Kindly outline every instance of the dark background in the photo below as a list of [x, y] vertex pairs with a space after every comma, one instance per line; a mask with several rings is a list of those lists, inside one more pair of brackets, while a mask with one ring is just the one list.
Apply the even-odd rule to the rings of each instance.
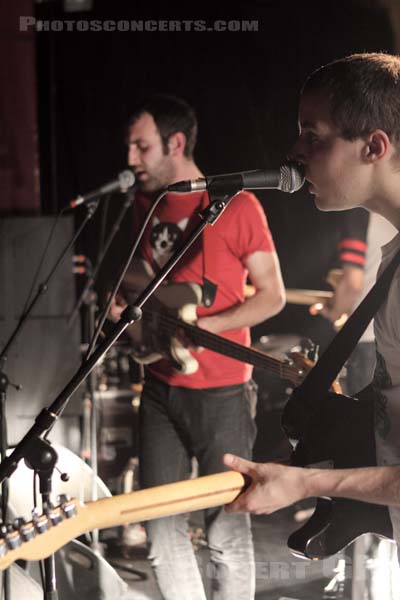
[[[48, 2], [36, 5], [36, 17], [46, 19], [206, 19], [208, 24], [217, 19], [229, 20], [258, 19], [258, 32], [44, 32], [36, 34], [39, 104], [40, 165], [43, 214], [55, 214], [72, 198], [112, 179], [125, 167], [124, 126], [138, 99], [152, 92], [167, 92], [182, 96], [195, 107], [199, 121], [199, 138], [195, 157], [203, 173], [219, 173], [277, 166], [283, 161], [297, 133], [297, 106], [299, 89], [307, 74], [322, 64], [352, 52], [381, 50], [393, 52], [393, 34], [386, 12], [378, 2], [314, 0], [281, 2], [272, 1], [217, 3], [211, 8], [197, 2], [180, 8], [168, 2], [156, 7], [153, 3], [94, 0], [92, 11], [66, 14], [62, 3]], [[330, 214], [318, 212], [305, 188], [293, 196], [272, 191], [257, 192], [266, 211], [281, 262], [286, 287], [325, 289], [324, 276], [334, 261], [341, 213]], [[256, 340], [264, 333], [304, 333], [324, 345], [332, 332], [323, 318], [308, 316], [306, 307], [287, 306], [279, 316], [255, 328], [252, 336]], [[118, 269], [130, 240], [129, 217], [102, 271], [100, 289], [108, 281], [110, 271]], [[95, 260], [105, 204], [100, 209], [80, 240], [78, 249]], [[108, 228], [122, 202], [116, 196], [108, 208]], [[85, 209], [76, 212], [76, 222], [80, 220]]]

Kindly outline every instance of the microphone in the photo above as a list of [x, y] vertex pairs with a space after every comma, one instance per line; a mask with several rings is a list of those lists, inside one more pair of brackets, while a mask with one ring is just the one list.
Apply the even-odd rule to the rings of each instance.
[[243, 189], [278, 189], [285, 192], [292, 193], [299, 190], [304, 183], [304, 176], [302, 168], [298, 163], [290, 162], [286, 162], [278, 169], [272, 170], [257, 170], [227, 174], [211, 176], [194, 180], [180, 181], [167, 187], [167, 192], [178, 192], [183, 193], [201, 191], [207, 190], [211, 192], [231, 193], [239, 191]]
[[74, 208], [82, 204], [89, 202], [95, 198], [117, 191], [124, 193], [135, 184], [135, 179], [134, 174], [129, 170], [124, 170], [118, 175], [118, 179], [114, 180], [87, 194], [78, 196], [77, 198], [69, 202], [69, 207]]

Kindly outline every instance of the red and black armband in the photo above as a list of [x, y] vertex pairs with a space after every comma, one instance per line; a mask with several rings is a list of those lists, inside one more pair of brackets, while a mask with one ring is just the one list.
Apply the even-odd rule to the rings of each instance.
[[347, 265], [358, 267], [363, 269], [365, 265], [367, 245], [365, 241], [360, 240], [351, 238], [345, 238], [339, 242], [338, 249], [338, 256], [340, 263], [341, 261], [342, 266]]

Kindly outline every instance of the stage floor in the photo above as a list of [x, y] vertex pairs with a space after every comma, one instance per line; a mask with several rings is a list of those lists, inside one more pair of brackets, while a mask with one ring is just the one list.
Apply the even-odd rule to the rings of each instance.
[[[286, 543], [288, 535], [300, 525], [294, 521], [294, 509], [290, 508], [269, 516], [252, 516], [256, 563], [256, 600], [320, 600], [324, 597], [329, 598], [346, 598], [346, 596], [324, 595], [324, 588], [332, 579], [337, 562], [337, 557], [321, 561], [302, 560], [293, 556], [288, 549]], [[159, 592], [148, 560], [145, 545], [139, 545], [125, 550], [126, 559], [122, 558], [117, 546], [111, 543], [106, 558], [112, 562], [119, 574], [129, 584], [129, 589], [122, 600], [162, 600]], [[208, 561], [208, 549], [204, 546], [200, 546], [196, 553], [200, 565], [205, 567]], [[132, 567], [146, 578], [144, 579], [117, 566]], [[196, 526], [196, 517], [193, 522]]]

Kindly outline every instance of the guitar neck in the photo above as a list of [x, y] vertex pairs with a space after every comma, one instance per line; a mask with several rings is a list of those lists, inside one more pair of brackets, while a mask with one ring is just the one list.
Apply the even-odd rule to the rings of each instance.
[[[83, 505], [71, 500], [68, 504], [70, 508], [74, 503], [75, 513], [68, 517], [61, 506], [54, 509], [54, 514], [58, 515], [60, 522], [42, 533], [37, 532], [35, 537], [28, 541], [22, 541], [20, 546], [12, 550], [7, 549], [7, 544], [3, 537], [0, 541], [0, 571], [6, 568], [15, 560], [39, 560], [50, 555], [70, 541], [88, 531], [148, 520], [155, 518], [219, 506], [233, 501], [245, 484], [244, 476], [236, 472], [229, 471], [217, 474], [160, 486], [87, 503]], [[43, 514], [40, 522], [50, 524], [50, 518]], [[16, 531], [11, 534], [14, 540], [20, 534]], [[32, 526], [31, 522], [22, 527]]]
[[[207, 331], [167, 314], [157, 313], [158, 319], [158, 325], [172, 335], [179, 329], [183, 330], [193, 343], [228, 357], [247, 363], [275, 374], [281, 378], [296, 382], [301, 374], [299, 369], [290, 364], [257, 350], [243, 346], [238, 343]], [[151, 318], [154, 311], [143, 310], [144, 316]]]

